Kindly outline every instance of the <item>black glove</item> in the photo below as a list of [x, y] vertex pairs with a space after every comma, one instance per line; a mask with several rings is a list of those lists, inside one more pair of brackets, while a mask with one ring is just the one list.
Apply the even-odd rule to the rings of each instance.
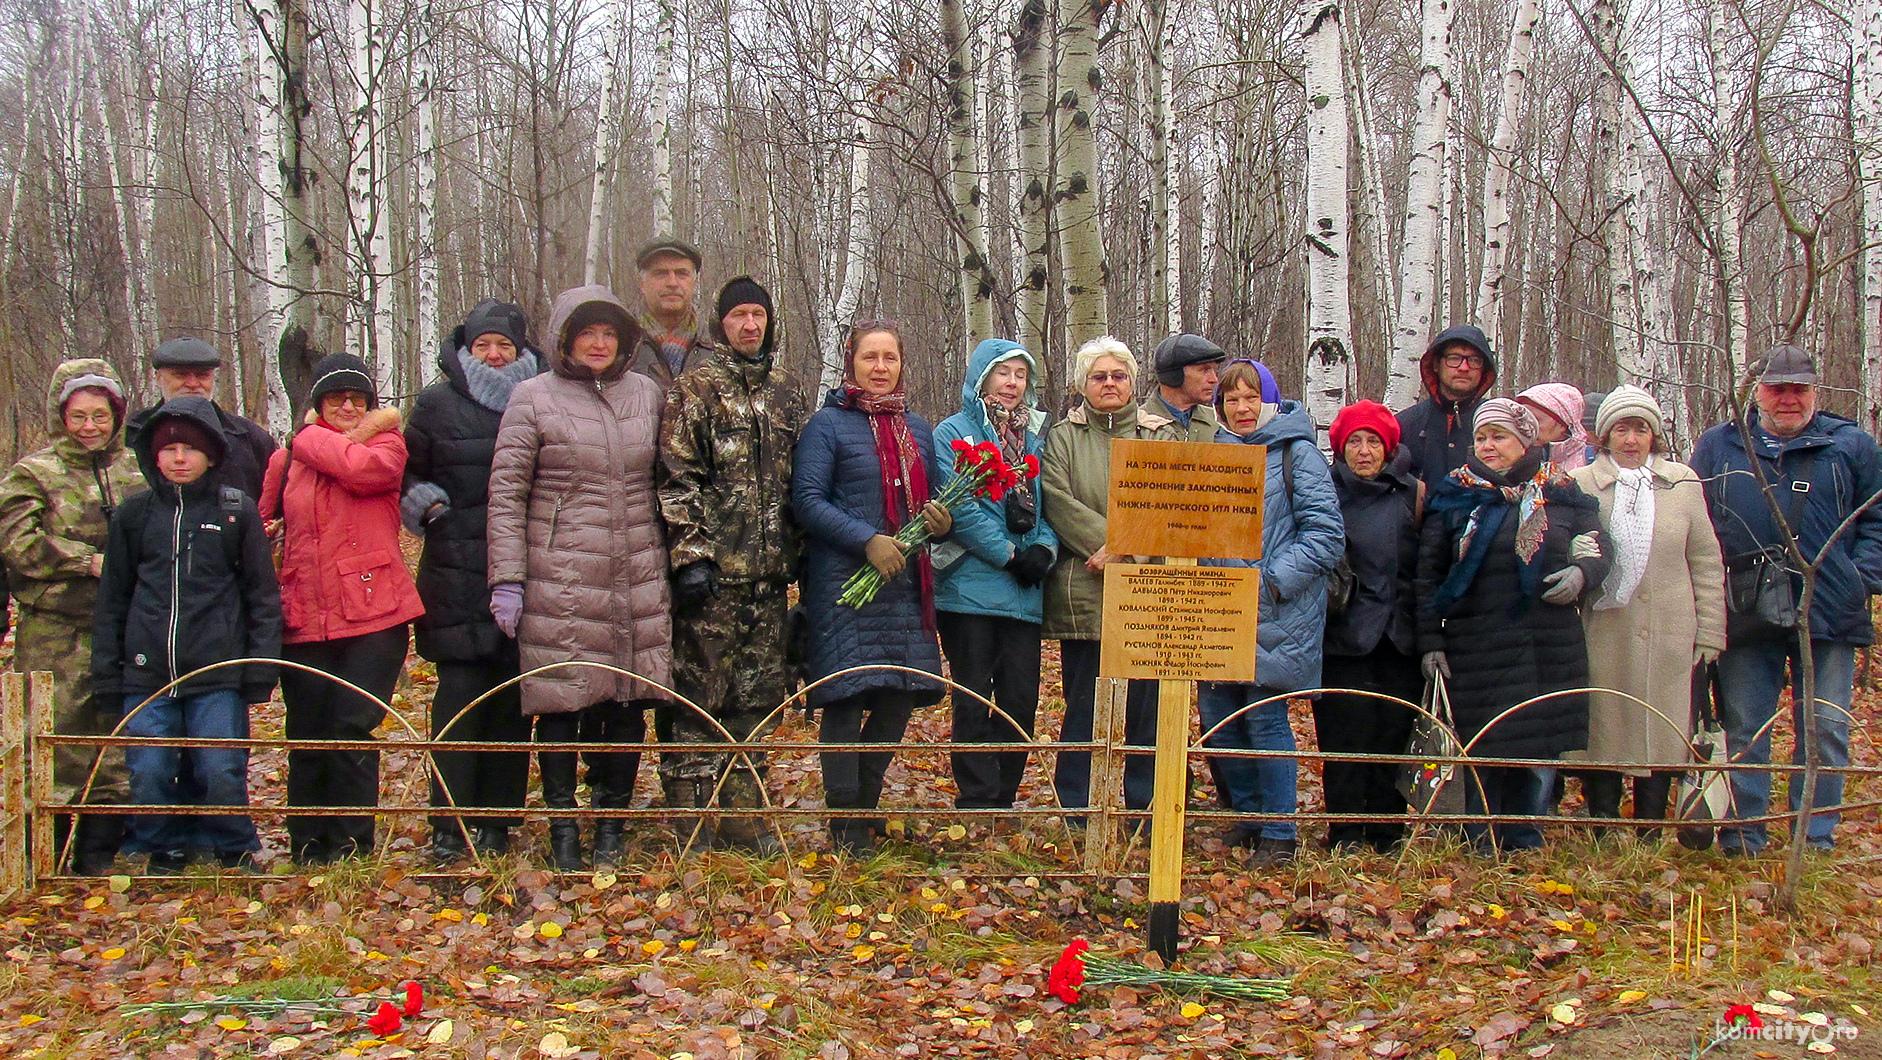
[[1040, 544], [1035, 544], [1016, 553], [1004, 567], [1022, 588], [1033, 588], [1044, 581], [1052, 566], [1053, 556], [1050, 549]]
[[699, 560], [687, 564], [676, 571], [672, 579], [674, 601], [675, 607], [688, 608], [700, 606], [710, 599], [716, 599], [720, 594], [718, 571], [715, 563], [710, 560]]

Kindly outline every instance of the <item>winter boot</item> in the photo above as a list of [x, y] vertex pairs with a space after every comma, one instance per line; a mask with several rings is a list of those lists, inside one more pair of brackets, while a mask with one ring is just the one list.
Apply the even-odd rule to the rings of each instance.
[[[713, 785], [711, 779], [684, 777], [662, 777], [662, 785], [668, 807], [674, 809], [698, 809], [710, 807]], [[670, 819], [670, 825], [679, 848], [695, 853], [710, 849], [716, 841], [715, 822], [711, 816], [677, 815]]]
[[[1592, 771], [1581, 775], [1588, 817], [1593, 818], [1615, 818], [1620, 816], [1623, 787], [1622, 774], [1605, 771]], [[1595, 825], [1590, 828], [1590, 836], [1597, 841], [1607, 834], [1607, 826]]]
[[[1647, 776], [1634, 778], [1635, 820], [1640, 821], [1662, 821], [1668, 816], [1668, 806], [1674, 782], [1678, 774], [1667, 771], [1655, 771]], [[1641, 839], [1645, 841], [1658, 841], [1663, 835], [1663, 830], [1653, 825], [1641, 825], [1638, 830]]]
[[124, 832], [124, 818], [116, 815], [85, 814], [78, 817], [75, 850], [72, 860], [72, 872], [79, 876], [100, 876], [109, 874], [120, 848]]
[[[575, 754], [571, 752], [539, 753], [544, 803], [551, 808], [575, 808]], [[561, 872], [579, 872], [587, 867], [582, 846], [580, 821], [570, 818], [551, 819], [550, 830], [551, 857], [556, 869]]]
[[466, 856], [467, 848], [461, 827], [454, 818], [447, 824], [434, 825], [432, 833], [431, 854], [434, 861], [441, 866], [447, 866], [456, 862]]
[[[763, 817], [725, 816], [720, 818], [718, 828], [719, 846], [761, 858], [769, 858], [781, 853], [781, 845]], [[720, 806], [724, 808], [756, 808], [763, 802], [757, 780], [750, 772], [735, 765], [721, 788]]]
[[473, 847], [481, 856], [503, 856], [509, 854], [509, 828], [504, 825], [491, 825], [487, 824], [476, 827], [473, 837]]

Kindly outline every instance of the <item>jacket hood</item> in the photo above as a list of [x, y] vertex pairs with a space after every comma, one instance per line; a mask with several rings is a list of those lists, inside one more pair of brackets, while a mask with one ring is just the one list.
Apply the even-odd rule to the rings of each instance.
[[222, 450], [212, 454], [213, 466], [191, 486], [190, 490], [219, 482], [218, 470], [227, 460], [227, 442], [216, 407], [207, 398], [189, 395], [170, 399], [157, 408], [142, 422], [129, 443], [146, 480], [153, 490], [161, 491], [168, 483], [157, 467], [152, 442], [156, 426], [166, 418], [186, 419], [205, 431], [211, 439], [221, 444]]
[[118, 412], [115, 428], [103, 451], [112, 453], [122, 447], [126, 416], [122, 382], [116, 372], [106, 360], [95, 358], [81, 358], [62, 362], [54, 370], [48, 389], [46, 410], [48, 439], [54, 443], [67, 440], [60, 397], [67, 383], [82, 376], [97, 376], [109, 381], [118, 390], [118, 400], [114, 405]]
[[1420, 372], [1426, 393], [1435, 399], [1441, 400], [1436, 371], [1438, 352], [1448, 344], [1461, 341], [1470, 345], [1485, 359], [1483, 377], [1478, 388], [1468, 400], [1479, 399], [1489, 392], [1497, 379], [1497, 361], [1484, 332], [1474, 325], [1464, 324], [1450, 327], [1441, 332], [1427, 348], [1420, 361]]
[[[589, 285], [565, 290], [555, 300], [549, 320], [548, 337], [549, 368], [557, 375], [573, 379], [611, 381], [626, 375], [642, 335], [641, 327], [617, 296], [605, 286]], [[611, 323], [616, 329], [619, 340], [616, 359], [606, 370], [596, 375], [583, 366], [573, 364], [566, 358], [572, 323], [586, 325], [598, 322]]]
[[[765, 306], [767, 313], [767, 325], [756, 360], [768, 360], [772, 358], [781, 335], [781, 321], [775, 305], [767, 302]], [[723, 302], [734, 286], [759, 288], [769, 300], [769, 292], [749, 276], [739, 276], [732, 279], [722, 286], [716, 301]], [[723, 315], [716, 313], [709, 324], [708, 333], [715, 342], [729, 350], [732, 346], [724, 329]], [[734, 350], [734, 356], [744, 358]]]
[[1218, 428], [1215, 441], [1246, 444], [1272, 445], [1299, 440], [1315, 441], [1318, 437], [1314, 425], [1303, 404], [1296, 400], [1282, 400], [1275, 416], [1267, 423], [1245, 436], [1235, 435], [1225, 427]]
[[1030, 352], [1016, 342], [1002, 339], [987, 339], [978, 344], [970, 356], [967, 372], [961, 387], [961, 411], [978, 422], [986, 423], [985, 403], [979, 392], [993, 367], [1004, 361], [1016, 358], [1024, 360], [1029, 369], [1028, 382], [1022, 401], [1023, 406], [1030, 411], [1029, 430], [1036, 434], [1043, 432], [1046, 416], [1038, 407], [1036, 382], [1038, 371], [1037, 362]]

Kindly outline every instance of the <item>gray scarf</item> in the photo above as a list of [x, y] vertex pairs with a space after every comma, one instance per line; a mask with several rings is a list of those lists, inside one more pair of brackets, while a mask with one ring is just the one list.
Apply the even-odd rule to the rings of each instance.
[[501, 369], [493, 368], [473, 356], [465, 349], [459, 348], [457, 355], [459, 364], [464, 372], [468, 389], [473, 400], [489, 410], [500, 414], [504, 412], [516, 385], [538, 374], [538, 359], [534, 351], [526, 350], [511, 364]]

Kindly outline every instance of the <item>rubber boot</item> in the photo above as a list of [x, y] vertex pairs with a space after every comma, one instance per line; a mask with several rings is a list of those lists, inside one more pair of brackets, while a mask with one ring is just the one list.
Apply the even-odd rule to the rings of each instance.
[[[576, 755], [572, 752], [539, 753], [544, 803], [551, 808], [575, 808], [575, 775]], [[550, 841], [551, 857], [556, 870], [563, 872], [579, 872], [587, 867], [582, 847], [580, 822], [572, 818], [555, 818], [550, 822]]]
[[[781, 853], [782, 846], [764, 818], [744, 816], [722, 816], [718, 824], [719, 846], [762, 858], [769, 858]], [[735, 763], [721, 788], [720, 803], [721, 808], [755, 808], [763, 805], [759, 785], [750, 771]]]
[[[1635, 807], [1635, 820], [1640, 821], [1660, 821], [1666, 819], [1670, 795], [1678, 773], [1666, 771], [1655, 771], [1647, 776], [1635, 778], [1633, 783]], [[1662, 837], [1664, 830], [1650, 825], [1643, 825], [1638, 829], [1641, 840], [1656, 841]]]
[[[1594, 771], [1582, 774], [1583, 793], [1586, 801], [1587, 813], [1590, 818], [1614, 818], [1619, 816], [1623, 790], [1622, 774], [1606, 771]], [[1599, 840], [1607, 834], [1607, 826], [1596, 825], [1590, 828], [1592, 838]]]
[[124, 833], [124, 818], [116, 815], [85, 814], [78, 817], [77, 832], [71, 868], [76, 876], [101, 876], [109, 874], [121, 846]]

